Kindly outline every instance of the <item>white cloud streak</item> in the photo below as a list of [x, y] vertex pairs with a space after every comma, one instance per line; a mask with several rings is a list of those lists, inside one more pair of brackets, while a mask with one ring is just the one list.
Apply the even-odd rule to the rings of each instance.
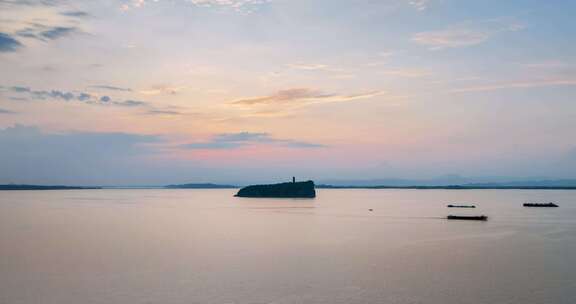
[[[188, 3], [195, 6], [200, 7], [206, 7], [223, 8], [227, 8], [239, 11], [244, 11], [251, 7], [268, 3], [273, 0], [180, 0], [181, 2]], [[141, 8], [150, 3], [156, 2], [160, 2], [162, 0], [131, 0], [121, 6], [121, 10], [125, 11], [136, 8]]]
[[466, 47], [480, 44], [485, 42], [497, 34], [505, 32], [514, 32], [524, 29], [524, 26], [516, 22], [509, 22], [505, 25], [503, 20], [495, 19], [483, 21], [476, 23], [467, 23], [442, 30], [421, 32], [413, 35], [412, 40], [417, 43], [428, 47], [429, 50], [441, 50], [451, 48], [455, 48]]
[[429, 0], [408, 0], [408, 4], [412, 6], [419, 11], [425, 11], [429, 6], [431, 1]]
[[291, 88], [293, 89], [280, 90], [270, 95], [241, 99], [232, 102], [230, 104], [246, 106], [271, 105], [304, 105], [318, 103], [325, 103], [349, 101], [374, 97], [385, 93], [381, 91], [376, 91], [350, 95], [343, 95], [324, 93], [318, 90], [307, 88]]
[[450, 93], [462, 93], [473, 92], [492, 91], [505, 89], [528, 88], [532, 88], [552, 86], [576, 86], [576, 79], [560, 79], [556, 80], [545, 80], [523, 81], [513, 82], [497, 83], [479, 86], [469, 87], [451, 90]]

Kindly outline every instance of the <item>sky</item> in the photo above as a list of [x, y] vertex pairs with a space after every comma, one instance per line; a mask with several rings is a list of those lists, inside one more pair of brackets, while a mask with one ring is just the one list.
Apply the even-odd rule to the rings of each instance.
[[99, 185], [142, 185], [196, 182], [238, 183], [298, 179], [431, 178], [444, 175], [557, 178], [576, 178], [576, 40], [575, 1], [510, 0], [506, 1], [427, 0], [0, 0], [0, 183]]

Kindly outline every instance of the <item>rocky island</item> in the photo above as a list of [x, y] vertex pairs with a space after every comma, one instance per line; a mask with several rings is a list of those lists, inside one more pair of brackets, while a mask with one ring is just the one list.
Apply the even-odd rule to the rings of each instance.
[[316, 195], [315, 190], [315, 186], [313, 181], [296, 182], [294, 178], [292, 182], [262, 185], [253, 185], [245, 187], [239, 190], [235, 197], [251, 197], [274, 198], [314, 198]]

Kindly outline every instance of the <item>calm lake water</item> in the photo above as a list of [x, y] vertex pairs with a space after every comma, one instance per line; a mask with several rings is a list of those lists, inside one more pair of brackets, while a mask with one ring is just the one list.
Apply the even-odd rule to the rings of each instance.
[[[79, 190], [75, 191], [0, 191], [0, 304], [121, 304], [144, 303], [180, 304], [203, 303], [225, 304], [288, 303], [436, 303], [440, 304], [491, 303], [576, 303], [576, 191], [501, 190], [319, 190], [314, 200], [233, 198], [234, 190]], [[442, 218], [449, 214], [484, 214], [490, 217], [488, 222], [448, 221]], [[522, 202], [557, 202], [561, 208], [522, 208]], [[446, 209], [447, 203], [474, 203], [479, 207], [471, 210]]]

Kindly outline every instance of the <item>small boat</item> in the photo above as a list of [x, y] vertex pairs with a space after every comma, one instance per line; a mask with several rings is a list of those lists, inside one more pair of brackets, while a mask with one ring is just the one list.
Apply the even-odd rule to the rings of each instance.
[[488, 217], [484, 215], [476, 216], [465, 216], [453, 215], [449, 215], [448, 214], [447, 219], [452, 220], [466, 220], [483, 221], [487, 221]]
[[526, 207], [560, 207], [556, 204], [551, 202], [549, 203], [524, 203], [523, 206]]
[[449, 208], [476, 208], [476, 206], [474, 205], [454, 205], [450, 204], [446, 206]]

